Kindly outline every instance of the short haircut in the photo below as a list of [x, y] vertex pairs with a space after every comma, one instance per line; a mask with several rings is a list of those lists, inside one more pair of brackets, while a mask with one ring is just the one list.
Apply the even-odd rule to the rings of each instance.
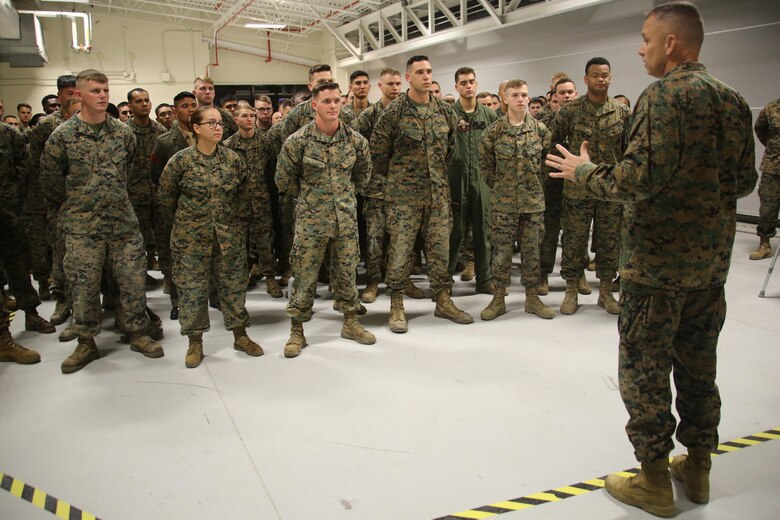
[[529, 105], [535, 103], [537, 103], [543, 106], [544, 106], [545, 102], [542, 97], [535, 97], [530, 100]]
[[76, 78], [76, 82], [83, 81], [93, 81], [99, 83], [108, 83], [109, 81], [107, 76], [102, 72], [98, 70], [94, 69], [85, 69], [78, 74]]
[[380, 78], [385, 75], [396, 75], [400, 76], [401, 74], [398, 70], [391, 68], [385, 68], [379, 73]]
[[292, 108], [292, 102], [288, 99], [283, 99], [279, 104], [279, 108], [280, 110], [283, 108]]
[[106, 113], [117, 119], [119, 118], [119, 112], [117, 106], [114, 104], [109, 102], [106, 109]]
[[248, 102], [244, 101], [239, 101], [238, 107], [236, 109], [236, 115], [237, 115], [242, 112], [241, 111], [245, 110], [249, 110], [250, 111], [254, 114], [254, 107], [251, 106]]
[[670, 18], [675, 18], [678, 22], [677, 27], [682, 34], [677, 34], [680, 38], [688, 41], [698, 47], [702, 45], [704, 34], [703, 21], [700, 13], [698, 9], [693, 3], [686, 1], [675, 1], [657, 6], [646, 13], [646, 18], [654, 16], [659, 20], [664, 20]]
[[568, 77], [563, 77], [556, 82], [554, 86], [553, 93], [556, 93], [557, 91], [558, 86], [565, 83], [571, 83], [575, 85], [576, 88], [576, 85], [573, 80]]
[[17, 120], [18, 122], [18, 117], [14, 114], [8, 114], [4, 116], [2, 120], [4, 122], [12, 118]]
[[330, 66], [326, 64], [318, 64], [313, 66], [309, 69], [308, 76], [310, 83], [314, 74], [321, 72], [333, 72]]
[[437, 81], [433, 81], [432, 80], [431, 85], [436, 85], [437, 87], [441, 88], [439, 82]]
[[194, 79], [193, 84], [199, 81], [205, 83], [211, 84], [213, 87], [214, 83], [213, 79], [208, 76], [199, 76]]
[[75, 87], [76, 83], [76, 76], [70, 75], [62, 75], [57, 78], [57, 90], [63, 90], [67, 88], [71, 88]]
[[173, 108], [170, 104], [166, 103], [160, 103], [155, 109], [155, 115], [159, 115], [159, 111], [164, 108]]
[[132, 102], [132, 94], [135, 92], [144, 92], [148, 94], [148, 90], [147, 92], [144, 88], [137, 87], [127, 92], [127, 100], [128, 102]]
[[360, 77], [364, 77], [368, 79], [369, 77], [368, 73], [362, 70], [357, 70], [350, 74], [349, 81], [351, 85], [356, 79]]
[[491, 97], [494, 95], [493, 94], [487, 91], [482, 91], [484, 92], [481, 92], [476, 95], [476, 99], [482, 99], [487, 97]]
[[408, 59], [406, 63], [406, 66], [407, 72], [413, 64], [418, 62], [425, 61], [429, 61], [428, 57], [424, 55], [414, 55]]
[[229, 94], [224, 96], [220, 99], [220, 105], [222, 105], [229, 101], [234, 101], [238, 102], [239, 101], [237, 97], [237, 96]]
[[129, 106], [129, 103], [124, 101], [117, 104], [117, 106], [118, 109], [121, 109], [122, 107]]
[[254, 103], [261, 102], [267, 103], [272, 105], [272, 101], [270, 97], [266, 95], [262, 94], [259, 94], [254, 96]]
[[183, 91], [179, 93], [173, 98], [174, 106], [178, 105], [180, 101], [184, 100], [182, 99], [189, 98], [194, 100], [196, 99], [195, 95], [191, 92], [187, 91]]
[[550, 84], [554, 87], [561, 78], [565, 78], [568, 77], [568, 74], [564, 72], [555, 72], [551, 77], [551, 79]]
[[585, 67], [585, 72], [586, 76], [591, 65], [606, 65], [611, 71], [611, 66], [608, 60], [602, 57], [595, 57], [588, 60]]
[[53, 99], [58, 100], [58, 96], [53, 94], [49, 94], [45, 96], [44, 96], [41, 101], [42, 106], [46, 107], [47, 102], [49, 99]]
[[17, 109], [17, 113], [21, 108], [27, 108], [31, 110], [32, 110], [31, 104], [30, 106], [29, 104], [22, 102], [24, 103], [18, 103], [16, 109]]
[[512, 79], [514, 80], [509, 80], [507, 84], [506, 83], [505, 91], [510, 88], [519, 88], [523, 86], [527, 86], [527, 82], [521, 79]]
[[316, 86], [312, 91], [312, 98], [317, 98], [318, 94], [322, 91], [327, 90], [341, 90], [338, 84], [334, 82], [328, 81], [329, 82], [324, 82]]
[[35, 113], [37, 114], [33, 115], [29, 123], [29, 126], [32, 127], [36, 126], [40, 121], [41, 118], [45, 118], [47, 114], [43, 113]]
[[459, 76], [464, 75], [473, 74], [476, 79], [476, 74], [473, 68], [469, 67], [459, 67], [461, 68], [457, 69], [454, 75], [455, 83], [457, 84]]

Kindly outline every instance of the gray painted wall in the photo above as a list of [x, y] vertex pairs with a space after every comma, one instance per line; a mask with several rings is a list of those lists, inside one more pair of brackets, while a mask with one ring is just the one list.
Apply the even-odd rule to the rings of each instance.
[[[625, 93], [633, 102], [653, 79], [646, 75], [641, 59], [637, 54], [644, 12], [658, 3], [651, 0], [616, 0], [606, 4], [444, 43], [413, 53], [428, 55], [434, 68], [434, 79], [440, 82], [444, 93], [455, 93], [453, 73], [461, 66], [471, 66], [476, 70], [481, 89], [495, 92], [503, 79], [521, 78], [527, 81], [532, 95], [540, 95], [548, 90], [550, 75], [558, 70], [568, 72], [577, 82], [578, 89], [583, 92], [584, 63], [592, 56], [603, 56], [612, 62], [613, 78], [611, 94]], [[695, 2], [703, 13], [706, 34], [701, 60], [714, 75], [740, 91], [753, 109], [754, 120], [762, 107], [780, 95], [780, 3], [776, 0], [700, 0]], [[381, 68], [392, 66], [402, 71], [410, 53], [388, 59], [365, 63], [363, 67], [375, 81]], [[758, 215], [758, 198], [755, 193], [739, 202], [739, 213], [747, 215]], [[757, 142], [757, 165], [764, 148]], [[379, 95], [375, 88], [370, 97], [377, 99]]]

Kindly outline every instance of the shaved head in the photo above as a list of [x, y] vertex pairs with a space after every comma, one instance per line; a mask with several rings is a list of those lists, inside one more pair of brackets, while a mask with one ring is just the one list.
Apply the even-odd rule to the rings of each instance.
[[678, 1], [660, 5], [649, 11], [646, 15], [648, 18], [652, 16], [664, 25], [669, 34], [674, 34], [682, 44], [698, 51], [702, 46], [704, 34], [703, 21], [698, 8], [692, 3], [685, 1]]

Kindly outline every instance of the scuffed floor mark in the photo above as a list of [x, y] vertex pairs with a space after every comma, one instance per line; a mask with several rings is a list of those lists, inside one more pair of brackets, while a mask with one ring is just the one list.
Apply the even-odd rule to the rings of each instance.
[[342, 506], [345, 510], [352, 510], [352, 506], [351, 502], [345, 499], [341, 499], [340, 502]]

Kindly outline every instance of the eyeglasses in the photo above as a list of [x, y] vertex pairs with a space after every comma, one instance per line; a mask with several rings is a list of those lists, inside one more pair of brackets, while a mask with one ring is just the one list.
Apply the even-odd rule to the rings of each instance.
[[216, 121], [210, 120], [202, 123], [197, 123], [195, 124], [203, 125], [207, 125], [210, 129], [214, 129], [218, 127], [220, 128], [224, 128], [226, 124], [222, 121]]
[[120, 111], [120, 115], [128, 116], [130, 115], [130, 111], [128, 110], [122, 110], [124, 111]]
[[263, 112], [267, 111], [271, 111], [273, 109], [269, 107], [270, 108], [256, 108], [257, 111], [263, 111]]

